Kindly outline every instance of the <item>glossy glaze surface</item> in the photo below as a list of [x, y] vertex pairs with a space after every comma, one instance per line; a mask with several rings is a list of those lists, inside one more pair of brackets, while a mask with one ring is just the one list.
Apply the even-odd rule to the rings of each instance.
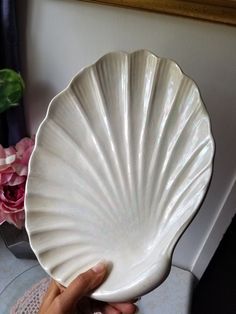
[[80, 273], [92, 266], [99, 260], [104, 259], [110, 262], [111, 270], [107, 280], [92, 294], [94, 298], [105, 301], [125, 301], [144, 294], [160, 284], [168, 275], [173, 247], [197, 210], [206, 190], [211, 175], [214, 145], [210, 130], [210, 123], [196, 86], [192, 80], [185, 76], [173, 61], [157, 57], [148, 51], [142, 50], [130, 54], [119, 52], [106, 55], [91, 66], [86, 68], [74, 77], [69, 86], [51, 101], [46, 117], [37, 132], [35, 149], [31, 158], [26, 197], [27, 228], [32, 246], [42, 266], [54, 278], [66, 286]]

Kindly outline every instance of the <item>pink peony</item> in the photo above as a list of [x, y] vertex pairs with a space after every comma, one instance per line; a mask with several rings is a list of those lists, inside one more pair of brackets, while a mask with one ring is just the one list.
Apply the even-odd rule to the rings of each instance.
[[24, 224], [24, 199], [25, 185], [28, 172], [28, 162], [34, 146], [34, 140], [28, 138], [24, 138], [18, 142], [15, 147], [11, 147], [4, 149], [0, 144], [0, 225], [6, 221], [9, 223], [14, 224], [18, 228], [22, 228]]

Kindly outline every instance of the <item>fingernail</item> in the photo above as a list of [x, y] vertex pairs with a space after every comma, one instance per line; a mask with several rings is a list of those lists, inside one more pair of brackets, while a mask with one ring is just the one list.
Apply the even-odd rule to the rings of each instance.
[[106, 268], [106, 264], [103, 262], [99, 262], [99, 263], [95, 265], [92, 269], [95, 273], [99, 273], [104, 272]]

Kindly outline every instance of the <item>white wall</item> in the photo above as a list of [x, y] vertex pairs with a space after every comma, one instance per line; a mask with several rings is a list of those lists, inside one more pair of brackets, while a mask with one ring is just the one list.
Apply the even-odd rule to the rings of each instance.
[[[179, 242], [174, 253], [173, 263], [194, 272], [198, 277], [202, 274], [219, 241], [220, 237], [211, 243], [211, 249], [206, 255], [204, 262], [198, 260], [212, 227], [220, 213], [224, 216], [230, 215], [219, 232], [223, 233], [235, 209], [222, 213], [223, 206], [236, 174], [236, 61], [236, 28], [194, 20], [146, 12], [85, 3], [79, 1], [61, 0], [31, 0], [27, 3], [19, 0], [19, 9], [21, 13], [21, 32], [26, 42], [22, 42], [23, 63], [27, 89], [25, 98], [27, 119], [29, 130], [33, 135], [44, 115], [49, 102], [53, 96], [67, 85], [73, 75], [83, 67], [90, 64], [107, 52], [118, 50], [122, 50], [130, 52], [142, 48], [149, 49], [158, 55], [173, 59], [180, 65], [184, 72], [194, 79], [198, 85], [211, 118], [213, 134], [216, 141], [216, 152], [213, 178], [206, 198], [198, 214]], [[27, 20], [27, 25], [23, 24], [26, 16]]]

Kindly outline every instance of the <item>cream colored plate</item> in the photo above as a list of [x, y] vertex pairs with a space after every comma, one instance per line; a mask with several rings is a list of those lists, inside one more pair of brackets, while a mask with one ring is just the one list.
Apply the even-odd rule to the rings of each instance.
[[192, 80], [185, 76], [173, 61], [157, 57], [151, 53], [143, 50], [129, 54], [120, 52], [107, 54], [93, 65], [86, 68], [73, 78], [69, 86], [51, 101], [46, 117], [39, 128], [36, 138], [36, 144], [30, 163], [26, 197], [26, 224], [32, 247], [44, 269], [55, 279], [66, 286], [80, 273], [86, 270], [103, 258], [112, 264], [112, 269], [106, 281], [92, 294], [94, 298], [105, 301], [125, 301], [144, 294], [160, 284], [168, 275], [173, 247], [195, 213], [204, 195], [211, 175], [214, 147], [208, 116], [200, 98], [198, 89]]

